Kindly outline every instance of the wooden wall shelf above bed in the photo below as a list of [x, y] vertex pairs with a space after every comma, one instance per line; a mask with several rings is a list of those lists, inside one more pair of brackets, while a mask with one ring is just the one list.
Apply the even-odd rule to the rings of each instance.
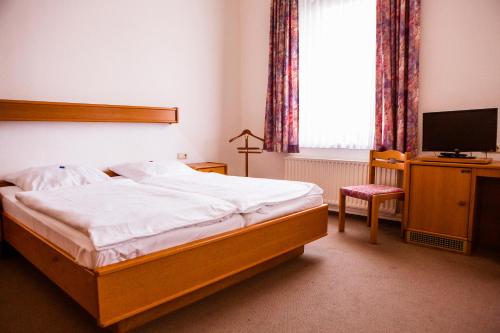
[[6, 100], [0, 99], [0, 121], [50, 121], [73, 122], [127, 122], [150, 123], [178, 123], [178, 108], [174, 107], [156, 107], [134, 106], [94, 104], [71, 103], [36, 101], [12, 100]]

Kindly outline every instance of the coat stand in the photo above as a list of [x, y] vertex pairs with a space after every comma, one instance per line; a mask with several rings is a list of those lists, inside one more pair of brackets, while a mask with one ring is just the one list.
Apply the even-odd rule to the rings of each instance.
[[238, 136], [234, 137], [229, 140], [230, 143], [239, 138], [244, 136], [245, 140], [245, 146], [243, 147], [237, 147], [237, 151], [241, 154], [245, 154], [245, 176], [248, 177], [249, 171], [249, 160], [248, 158], [249, 154], [258, 154], [262, 153], [262, 148], [256, 147], [249, 147], [249, 137], [252, 137], [261, 141], [264, 142], [264, 139], [257, 136], [253, 134], [250, 130], [246, 129], [245, 128]]

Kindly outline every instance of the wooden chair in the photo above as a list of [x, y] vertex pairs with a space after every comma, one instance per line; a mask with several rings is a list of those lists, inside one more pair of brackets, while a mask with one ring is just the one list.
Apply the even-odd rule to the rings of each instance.
[[[345, 204], [347, 196], [368, 201], [368, 211], [367, 218], [368, 224], [371, 228], [371, 234], [370, 239], [372, 243], [377, 244], [378, 222], [378, 213], [380, 204], [384, 201], [394, 199], [404, 200], [404, 184], [402, 188], [375, 184], [375, 167], [400, 170], [403, 174], [403, 180], [404, 182], [405, 165], [405, 161], [410, 159], [411, 153], [403, 153], [393, 150], [381, 152], [370, 150], [369, 171], [369, 185], [362, 185], [342, 187], [339, 194], [339, 221], [338, 228], [339, 232], [343, 232], [345, 227]], [[404, 221], [402, 221], [402, 226], [404, 225]]]

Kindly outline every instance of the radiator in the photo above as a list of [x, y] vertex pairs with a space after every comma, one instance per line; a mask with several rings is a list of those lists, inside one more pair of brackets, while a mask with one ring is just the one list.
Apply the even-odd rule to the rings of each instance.
[[[317, 184], [324, 190], [324, 201], [329, 204], [331, 210], [338, 210], [339, 196], [339, 189], [344, 186], [366, 184], [368, 183], [368, 162], [321, 159], [317, 159], [300, 157], [285, 157], [285, 178], [289, 180], [296, 180], [310, 182]], [[397, 185], [397, 173], [395, 170], [376, 168], [376, 183], [381, 184], [395, 186]], [[346, 210], [350, 213], [361, 215], [366, 215], [367, 209], [367, 202], [363, 200], [347, 197], [346, 204]], [[380, 209], [381, 216], [386, 218], [397, 219], [399, 216], [396, 200], [389, 200], [381, 204]]]

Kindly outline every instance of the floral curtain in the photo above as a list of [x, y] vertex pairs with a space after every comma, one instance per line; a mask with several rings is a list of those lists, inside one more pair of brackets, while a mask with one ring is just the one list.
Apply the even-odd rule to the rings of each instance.
[[377, 0], [377, 28], [376, 73], [375, 148], [380, 150], [393, 149], [413, 152], [417, 152], [418, 94], [419, 56], [420, 28], [420, 0]]
[[298, 132], [299, 114], [299, 80], [298, 76], [299, 66], [299, 49], [298, 0], [273, 0], [271, 6], [269, 53], [269, 67], [265, 122], [264, 149], [268, 151], [277, 152], [295, 153], [299, 152]]

